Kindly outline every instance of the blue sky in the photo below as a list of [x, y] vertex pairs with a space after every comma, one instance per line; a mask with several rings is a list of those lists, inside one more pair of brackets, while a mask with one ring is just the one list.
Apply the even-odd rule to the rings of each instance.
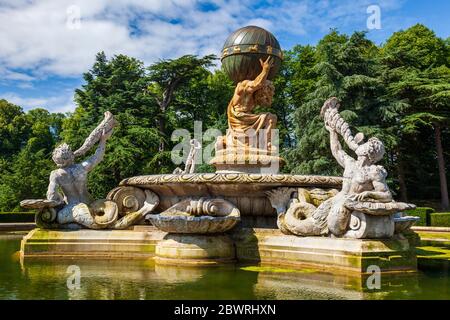
[[[395, 31], [407, 28], [419, 22], [428, 26], [444, 39], [450, 36], [449, 14], [450, 10], [450, 0], [382, 0], [378, 1], [364, 0], [285, 0], [248, 1], [244, 0], [97, 0], [0, 0], [0, 97], [22, 106], [26, 110], [37, 107], [43, 107], [51, 111], [66, 112], [74, 110], [73, 91], [82, 84], [82, 73], [91, 68], [96, 52], [103, 50], [109, 56], [122, 53], [138, 58], [149, 64], [161, 58], [174, 58], [188, 53], [202, 55], [212, 53], [218, 54], [228, 34], [238, 28], [250, 24], [264, 27], [276, 35], [285, 50], [296, 44], [315, 44], [331, 27], [345, 33], [362, 30], [367, 30], [369, 38], [380, 44]], [[378, 5], [381, 13], [381, 29], [368, 30], [366, 21], [370, 15], [366, 9], [371, 5]]]

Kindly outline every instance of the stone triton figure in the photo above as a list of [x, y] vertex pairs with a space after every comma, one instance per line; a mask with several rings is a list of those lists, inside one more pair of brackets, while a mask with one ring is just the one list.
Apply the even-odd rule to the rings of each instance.
[[[367, 142], [363, 143], [364, 136], [360, 133], [355, 136], [351, 134], [349, 127], [337, 111], [339, 107], [337, 99], [333, 97], [327, 100], [323, 106], [321, 114], [324, 118], [326, 128], [330, 134], [330, 145], [332, 153], [337, 162], [344, 168], [342, 190], [316, 207], [299, 194], [299, 199], [292, 201], [285, 213], [279, 203], [280, 191], [286, 198], [286, 192], [292, 193], [292, 190], [276, 190], [268, 193], [269, 199], [280, 214], [278, 224], [281, 230], [290, 233], [303, 236], [320, 235], [330, 234], [338, 237], [346, 235], [350, 227], [350, 221], [353, 214], [375, 216], [373, 235], [392, 235], [394, 231], [394, 221], [388, 217], [404, 210], [415, 208], [414, 205], [394, 201], [386, 182], [387, 171], [381, 166], [375, 164], [383, 158], [385, 151], [383, 143], [378, 138], [370, 138]], [[356, 159], [347, 154], [343, 149], [339, 141], [339, 133], [347, 144], [357, 155]], [[387, 215], [387, 220], [379, 217]], [[365, 227], [370, 227], [368, 222]]]
[[[75, 157], [70, 147], [65, 143], [59, 146], [54, 150], [52, 158], [59, 168], [51, 172], [49, 182], [47, 193], [47, 199], [62, 203], [65, 202], [65, 206], [58, 212], [57, 223], [61, 224], [76, 223], [86, 226], [91, 226], [95, 224], [94, 218], [89, 212], [89, 208], [85, 205], [78, 206], [81, 204], [90, 204], [92, 199], [87, 189], [87, 183], [88, 173], [94, 169], [103, 159], [105, 152], [106, 142], [112, 133], [112, 129], [108, 132], [102, 132], [102, 134], [96, 152], [90, 157], [80, 163], [74, 163]], [[57, 191], [60, 187], [65, 197], [65, 198]], [[113, 214], [110, 210], [108, 213]]]
[[[117, 202], [101, 199], [93, 202], [87, 188], [88, 173], [94, 169], [103, 159], [107, 141], [113, 132], [116, 122], [111, 112], [106, 112], [103, 120], [84, 142], [83, 146], [74, 152], [71, 150], [70, 146], [64, 143], [54, 149], [52, 158], [58, 168], [51, 172], [47, 192], [47, 199], [34, 199], [21, 201], [21, 206], [27, 208], [38, 209], [36, 220], [38, 226], [46, 228], [57, 228], [76, 229], [81, 227], [95, 229], [123, 229], [136, 222], [155, 207], [159, 201], [158, 197], [151, 191], [145, 191], [145, 203], [139, 211], [129, 213], [120, 219], [118, 219], [119, 212]], [[84, 155], [98, 142], [97, 151], [90, 157], [80, 163], [75, 163], [75, 157]]]

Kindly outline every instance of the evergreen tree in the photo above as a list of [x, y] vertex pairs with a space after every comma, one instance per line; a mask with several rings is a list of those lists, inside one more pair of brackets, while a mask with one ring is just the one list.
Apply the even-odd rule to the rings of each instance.
[[[415, 177], [417, 173], [416, 163], [418, 138], [428, 139], [424, 135], [434, 134], [434, 140], [421, 147], [426, 147], [417, 166], [426, 166], [430, 159], [436, 159], [438, 176], [440, 182], [441, 206], [446, 210], [449, 206], [444, 153], [442, 145], [442, 133], [448, 125], [450, 105], [449, 94], [450, 94], [448, 61], [449, 51], [444, 41], [436, 36], [433, 31], [420, 24], [418, 24], [406, 30], [394, 33], [382, 49], [382, 55], [384, 70], [382, 78], [388, 90], [388, 98], [391, 102], [390, 107], [385, 110], [386, 121], [391, 123], [390, 129], [396, 133], [398, 139], [396, 161], [398, 166], [399, 178], [402, 199], [407, 200], [407, 189], [421, 189], [417, 185], [418, 181], [424, 180], [428, 182], [437, 180], [424, 171], [424, 177]], [[406, 186], [411, 184], [411, 188]]]
[[8, 150], [15, 149], [17, 153], [13, 154], [4, 153], [9, 156], [5, 158], [0, 157], [0, 211], [20, 211], [19, 202], [24, 199], [31, 198], [41, 198], [45, 196], [50, 172], [53, 168], [53, 163], [51, 159], [51, 154], [53, 149], [59, 138], [59, 134], [62, 120], [64, 116], [61, 114], [50, 114], [47, 110], [41, 109], [35, 109], [25, 113], [18, 107], [3, 101], [3, 107], [14, 111], [14, 117], [10, 118], [8, 123], [3, 122], [3, 129], [16, 125], [13, 131], [24, 133], [23, 135], [16, 135], [9, 141], [18, 144], [13, 148], [8, 148]]
[[[308, 48], [299, 58], [298, 64], [302, 65], [302, 59], [307, 59], [299, 73], [293, 75], [293, 103], [297, 105], [294, 118], [296, 128], [297, 146], [289, 154], [290, 168], [293, 173], [334, 175], [341, 174], [341, 170], [331, 155], [328, 144], [329, 136], [320, 117], [320, 110], [325, 100], [332, 96], [338, 97], [342, 104], [342, 116], [359, 130], [368, 135], [382, 135], [378, 110], [383, 102], [378, 98], [383, 89], [381, 84], [376, 77], [378, 70], [376, 58], [377, 48], [371, 41], [367, 40], [364, 33], [357, 32], [348, 37], [333, 30], [320, 41], [314, 53]], [[303, 98], [298, 96], [303, 94]]]
[[103, 118], [105, 112], [109, 110], [113, 113], [119, 124], [113, 135], [108, 141], [104, 159], [92, 172], [89, 176], [89, 188], [95, 198], [102, 198], [124, 178], [139, 174], [150, 173], [146, 167], [153, 155], [157, 154], [158, 140], [158, 132], [155, 128], [158, 110], [153, 98], [146, 94], [147, 82], [145, 69], [142, 62], [124, 55], [118, 55], [108, 60], [103, 52], [97, 54], [96, 61], [91, 70], [84, 74], [85, 83], [81, 88], [76, 90], [75, 97], [77, 107], [74, 113], [64, 121], [62, 137], [74, 150], [81, 146], [84, 140]]

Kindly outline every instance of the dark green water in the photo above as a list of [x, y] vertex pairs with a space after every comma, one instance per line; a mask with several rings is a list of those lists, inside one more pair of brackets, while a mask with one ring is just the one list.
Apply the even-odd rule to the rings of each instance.
[[[66, 260], [37, 260], [21, 262], [17, 255], [20, 245], [20, 235], [0, 234], [0, 299], [450, 299], [450, 283], [448, 271], [420, 272], [416, 274], [391, 276], [382, 276], [380, 289], [369, 290], [366, 286], [366, 279], [348, 277], [316, 272], [308, 269], [300, 270], [277, 269], [265, 267], [249, 266], [234, 266], [211, 268], [187, 268], [156, 266], [149, 261], [117, 260], [88, 260], [84, 259]], [[74, 284], [69, 277], [73, 274], [67, 271], [72, 264], [80, 268], [80, 289], [69, 289], [67, 283]]]

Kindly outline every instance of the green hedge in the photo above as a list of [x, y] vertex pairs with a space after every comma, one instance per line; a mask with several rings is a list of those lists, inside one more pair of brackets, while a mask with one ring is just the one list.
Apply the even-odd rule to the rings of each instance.
[[35, 213], [33, 212], [0, 212], [0, 223], [4, 223], [25, 222], [34, 222], [35, 220]]
[[434, 209], [429, 207], [417, 207], [416, 209], [410, 210], [405, 211], [405, 214], [411, 216], [416, 216], [422, 218], [414, 224], [417, 226], [431, 226], [431, 214], [434, 213]]
[[450, 212], [444, 212], [440, 213], [433, 213], [430, 215], [431, 221], [431, 226], [440, 227], [450, 227]]

